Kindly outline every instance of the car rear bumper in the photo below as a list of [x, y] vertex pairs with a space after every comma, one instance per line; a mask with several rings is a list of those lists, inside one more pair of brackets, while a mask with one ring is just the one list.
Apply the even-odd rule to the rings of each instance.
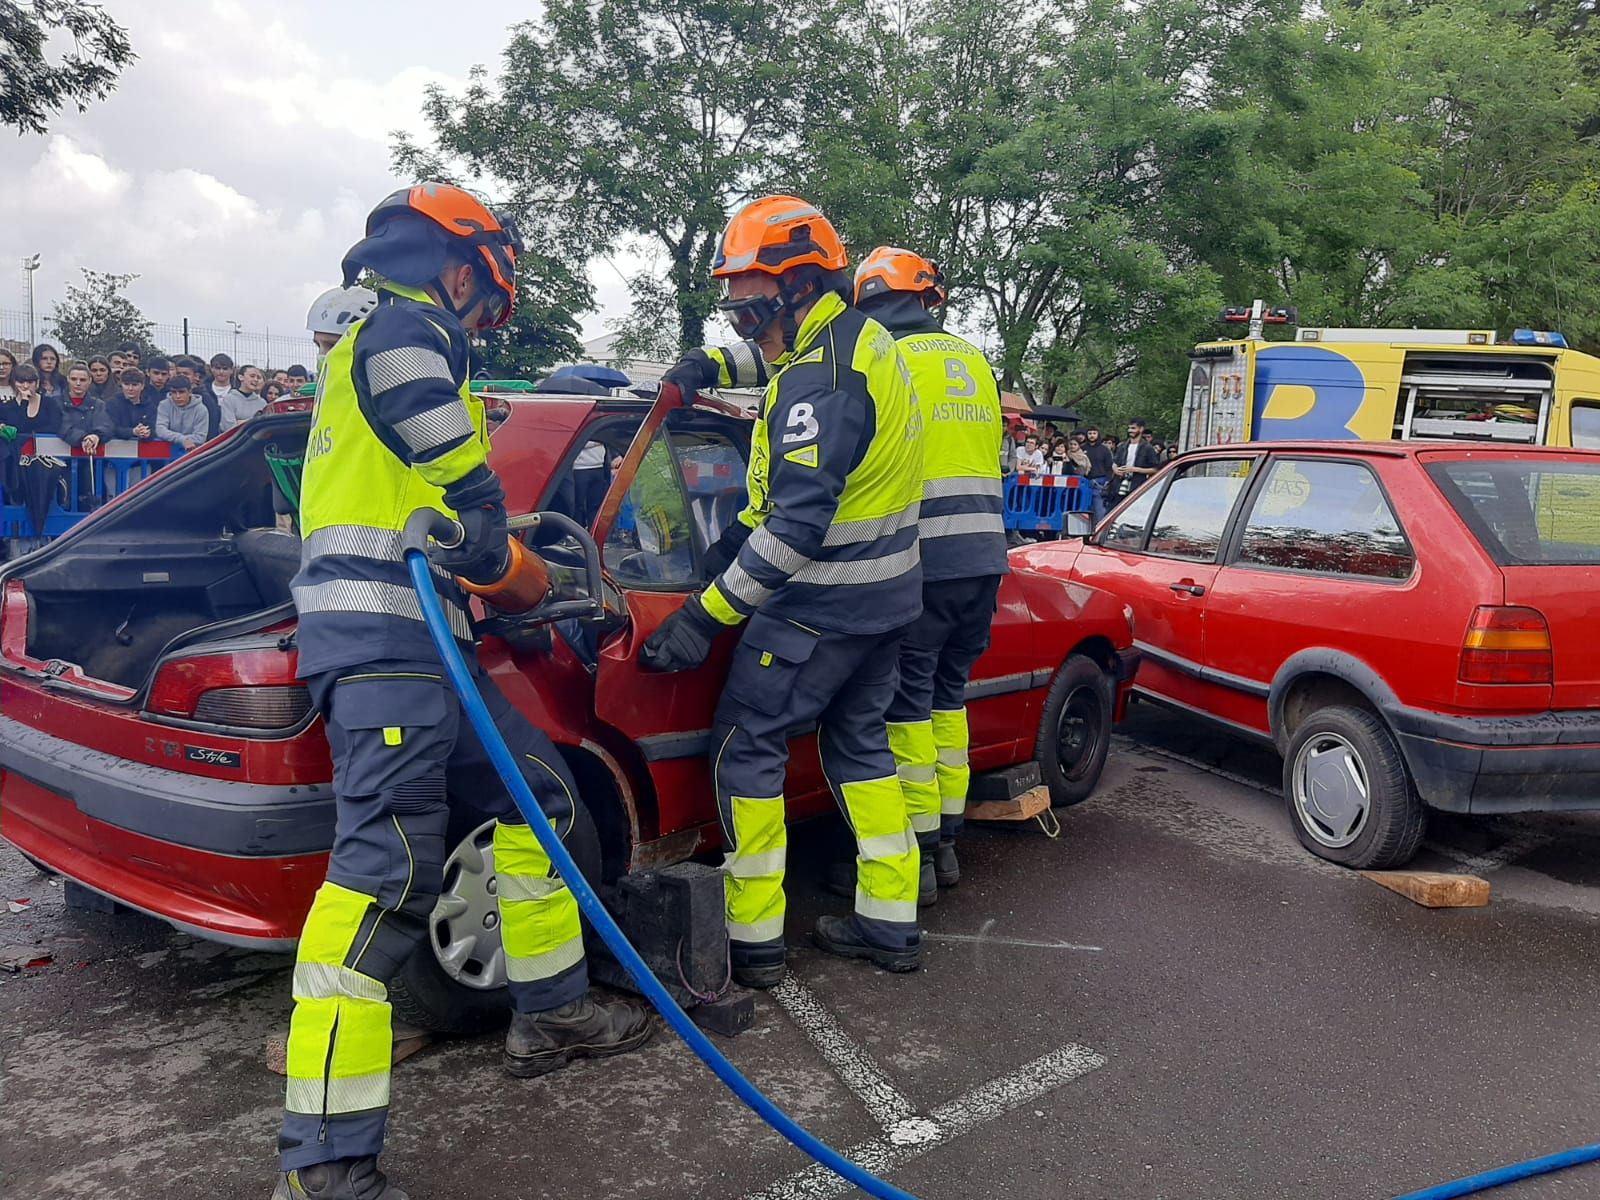
[[274, 786], [199, 777], [93, 751], [0, 715], [0, 836], [61, 874], [126, 905], [213, 940], [265, 949], [292, 947], [325, 869], [334, 829], [334, 801], [330, 785]]
[[1476, 718], [1405, 709], [1388, 714], [1421, 797], [1431, 806], [1448, 811], [1480, 814], [1523, 811], [1600, 810], [1600, 710], [1554, 712], [1518, 717]]

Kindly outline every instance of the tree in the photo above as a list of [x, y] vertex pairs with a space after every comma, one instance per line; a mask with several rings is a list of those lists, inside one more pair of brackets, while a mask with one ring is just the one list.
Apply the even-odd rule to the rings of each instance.
[[135, 342], [148, 352], [156, 351], [152, 339], [153, 325], [123, 292], [139, 275], [99, 272], [83, 268], [83, 285], [68, 285], [65, 299], [53, 306], [48, 325], [70, 354], [81, 357], [104, 352], [126, 342]]
[[[45, 133], [49, 116], [70, 103], [83, 112], [91, 101], [105, 99], [113, 90], [120, 72], [136, 59], [126, 32], [100, 6], [71, 0], [0, 0], [0, 107], [0, 123], [22, 132]], [[47, 41], [57, 31], [72, 37], [72, 49], [53, 62], [47, 53]]]
[[550, 0], [539, 19], [515, 26], [495, 84], [480, 66], [460, 97], [432, 88], [424, 109], [437, 145], [425, 148], [401, 138], [396, 149], [397, 169], [409, 174], [464, 173], [504, 186], [528, 229], [551, 241], [571, 263], [632, 239], [641, 239], [665, 253], [680, 346], [700, 344], [713, 299], [708, 269], [731, 207], [768, 186], [776, 159], [826, 107], [826, 99], [853, 53], [835, 32], [834, 0], [799, 7], [758, 0]]
[[477, 355], [478, 370], [486, 370], [495, 378], [530, 378], [559, 362], [576, 360], [583, 350], [578, 339], [580, 328], [574, 314], [588, 305], [588, 285], [572, 277], [560, 263], [531, 252], [518, 257], [518, 303], [510, 321], [504, 327], [486, 332]]

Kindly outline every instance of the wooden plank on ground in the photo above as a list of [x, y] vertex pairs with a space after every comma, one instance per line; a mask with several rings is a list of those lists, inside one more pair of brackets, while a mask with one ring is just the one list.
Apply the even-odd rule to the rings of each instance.
[[1421, 871], [1380, 871], [1362, 870], [1360, 875], [1423, 906], [1432, 908], [1485, 906], [1489, 903], [1490, 885], [1484, 878], [1471, 875]]
[[965, 816], [967, 821], [1029, 821], [1050, 808], [1048, 787], [1038, 786], [1014, 798], [969, 804]]

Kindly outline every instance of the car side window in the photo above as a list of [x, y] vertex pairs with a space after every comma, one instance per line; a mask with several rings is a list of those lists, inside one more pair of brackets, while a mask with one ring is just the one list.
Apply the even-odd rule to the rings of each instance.
[[1148, 487], [1142, 491], [1103, 527], [1096, 543], [1104, 547], [1137, 551], [1143, 549], [1146, 528], [1158, 494], [1158, 488]]
[[1243, 531], [1236, 559], [1238, 563], [1305, 571], [1391, 579], [1407, 579], [1414, 568], [1414, 553], [1373, 471], [1365, 463], [1279, 458], [1270, 465]]
[[1571, 443], [1574, 448], [1589, 449], [1600, 449], [1600, 401], [1585, 400], [1574, 403], [1570, 412]]
[[627, 587], [670, 590], [691, 585], [697, 580], [696, 554], [693, 543], [689, 505], [667, 435], [660, 433], [649, 444], [602, 549], [603, 560], [618, 584]]
[[1149, 536], [1147, 547], [1149, 553], [1191, 561], [1207, 563], [1216, 561], [1230, 516], [1249, 476], [1254, 460], [1250, 458], [1209, 459], [1189, 464], [1174, 475], [1163, 497]]

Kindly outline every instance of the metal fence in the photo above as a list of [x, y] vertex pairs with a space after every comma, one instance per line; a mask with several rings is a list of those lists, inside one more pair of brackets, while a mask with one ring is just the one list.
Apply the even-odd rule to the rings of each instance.
[[[285, 368], [296, 363], [314, 369], [318, 352], [309, 334], [298, 332], [292, 335], [272, 334], [267, 330], [221, 328], [193, 325], [185, 318], [177, 324], [157, 323], [153, 326], [153, 341], [167, 355], [183, 353], [207, 359], [218, 353], [226, 353], [239, 365], [249, 363], [266, 368]], [[0, 309], [0, 346], [24, 359], [31, 350], [28, 313]], [[59, 344], [48, 316], [36, 315], [34, 324], [39, 340]], [[113, 347], [100, 347], [102, 353]]]

